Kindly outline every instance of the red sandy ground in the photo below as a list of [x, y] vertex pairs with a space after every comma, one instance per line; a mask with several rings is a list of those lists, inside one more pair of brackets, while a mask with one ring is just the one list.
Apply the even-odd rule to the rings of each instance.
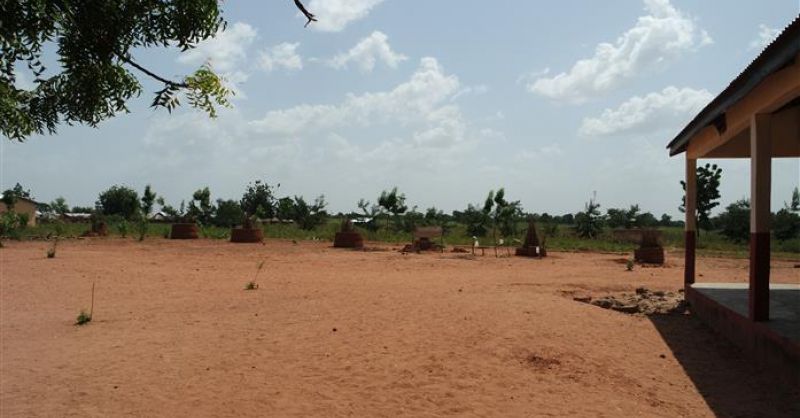
[[[60, 242], [56, 259], [45, 259], [48, 242], [10, 242], [1, 250], [0, 416], [440, 416], [444, 415], [485, 416], [798, 416], [798, 392], [774, 386], [769, 375], [750, 366], [738, 351], [689, 316], [635, 317], [572, 301], [569, 291], [599, 295], [645, 286], [652, 290], [677, 290], [683, 281], [680, 255], [670, 254], [667, 267], [626, 270], [615, 254], [556, 253], [544, 260], [444, 253], [402, 255], [394, 251], [359, 252], [333, 249], [324, 243], [272, 241], [263, 246], [206, 240], [190, 242], [95, 239]], [[748, 273], [746, 260], [699, 259], [699, 281], [746, 281]], [[791, 262], [773, 262], [774, 282], [800, 282], [800, 275]], [[84, 328], [72, 325], [80, 308], [89, 307], [92, 282], [96, 283], [95, 319]], [[266, 260], [255, 291], [243, 290], [261, 260]]]

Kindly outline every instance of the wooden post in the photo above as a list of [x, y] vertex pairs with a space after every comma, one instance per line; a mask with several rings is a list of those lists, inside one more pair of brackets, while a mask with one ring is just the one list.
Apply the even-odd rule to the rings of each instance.
[[754, 321], [767, 321], [769, 317], [769, 287], [770, 265], [770, 227], [771, 163], [771, 144], [770, 131], [771, 127], [770, 114], [756, 114], [751, 117], [750, 128], [751, 174], [751, 198], [750, 233], [749, 300], [749, 318]]
[[696, 214], [697, 182], [696, 177], [697, 163], [696, 159], [690, 159], [687, 155], [686, 162], [686, 175], [685, 206], [685, 259], [684, 286], [687, 287], [695, 282], [695, 275], [696, 243], [697, 235]]

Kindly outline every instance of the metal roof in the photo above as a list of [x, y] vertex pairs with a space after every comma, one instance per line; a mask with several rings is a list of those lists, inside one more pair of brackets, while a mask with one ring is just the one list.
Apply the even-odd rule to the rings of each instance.
[[763, 50], [729, 85], [700, 112], [693, 119], [667, 146], [671, 157], [685, 151], [691, 138], [704, 128], [717, 122], [731, 106], [739, 101], [770, 75], [793, 63], [800, 51], [800, 14], [798, 14], [776, 39]]

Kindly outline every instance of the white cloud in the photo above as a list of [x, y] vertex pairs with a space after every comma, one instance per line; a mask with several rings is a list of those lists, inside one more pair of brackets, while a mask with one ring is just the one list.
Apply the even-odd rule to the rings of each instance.
[[635, 132], [652, 132], [664, 129], [676, 129], [703, 108], [714, 96], [705, 89], [697, 90], [689, 88], [677, 88], [671, 85], [660, 92], [650, 93], [644, 96], [635, 96], [623, 103], [616, 109], [605, 109], [599, 117], [589, 118], [584, 119], [579, 130], [580, 134], [586, 136], [599, 136]]
[[283, 69], [289, 71], [301, 70], [303, 67], [303, 62], [302, 58], [296, 51], [300, 43], [287, 43], [285, 42], [274, 46], [266, 50], [261, 51], [259, 55], [258, 64], [259, 68], [267, 72], [270, 72], [277, 69]]
[[350, 63], [354, 63], [364, 72], [371, 72], [374, 68], [378, 59], [391, 68], [396, 68], [402, 62], [408, 59], [405, 55], [395, 52], [389, 44], [387, 35], [379, 31], [375, 31], [370, 35], [360, 41], [352, 48], [347, 52], [338, 54], [328, 61], [327, 64], [332, 67], [338, 69], [347, 68]]
[[579, 103], [618, 87], [626, 80], [640, 75], [643, 71], [664, 65], [687, 52], [713, 42], [706, 32], [698, 27], [695, 22], [670, 4], [669, 0], [645, 0], [646, 15], [639, 17], [635, 26], [624, 33], [613, 44], [604, 42], [597, 45], [594, 56], [577, 61], [568, 72], [562, 72], [552, 77], [540, 77], [528, 83], [527, 88], [530, 92], [557, 100]]
[[257, 36], [257, 31], [251, 25], [241, 22], [236, 22], [225, 31], [221, 31], [214, 37], [199, 43], [197, 47], [184, 52], [177, 58], [178, 62], [191, 65], [200, 65], [208, 61], [215, 70], [221, 73], [228, 73], [236, 71], [240, 65], [247, 57], [247, 50]]
[[422, 122], [426, 124], [440, 127], [448, 124], [452, 127], [454, 118], [460, 120], [460, 112], [453, 112], [441, 105], [459, 90], [460, 82], [455, 76], [446, 75], [436, 59], [427, 57], [422, 59], [419, 67], [410, 80], [397, 86], [390, 91], [355, 95], [349, 94], [342, 103], [335, 105], [313, 105], [305, 104], [286, 109], [270, 111], [261, 119], [250, 123], [254, 128], [265, 134], [288, 137], [341, 128], [358, 127], [366, 127], [389, 122], [405, 125]]
[[370, 13], [371, 9], [383, 2], [385, 0], [313, 0], [307, 5], [307, 9], [316, 15], [318, 21], [312, 23], [309, 27], [313, 28], [320, 31], [331, 32], [337, 32], [341, 31], [350, 23], [361, 19], [365, 17]]
[[752, 41], [749, 46], [749, 50], [763, 49], [767, 46], [781, 33], [781, 29], [772, 28], [760, 23], [758, 37]]

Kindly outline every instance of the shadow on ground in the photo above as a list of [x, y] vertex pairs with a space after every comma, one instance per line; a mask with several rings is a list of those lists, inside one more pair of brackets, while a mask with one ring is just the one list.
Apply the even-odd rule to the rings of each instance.
[[[671, 314], [667, 315], [652, 315], [648, 317], [670, 348], [672, 352], [710, 408], [717, 416], [726, 417], [800, 417], [800, 388], [782, 383], [771, 372], [760, 369], [749, 362], [745, 354], [722, 336], [716, 333], [691, 315]], [[771, 405], [769, 410], [762, 409], [764, 404]]]

